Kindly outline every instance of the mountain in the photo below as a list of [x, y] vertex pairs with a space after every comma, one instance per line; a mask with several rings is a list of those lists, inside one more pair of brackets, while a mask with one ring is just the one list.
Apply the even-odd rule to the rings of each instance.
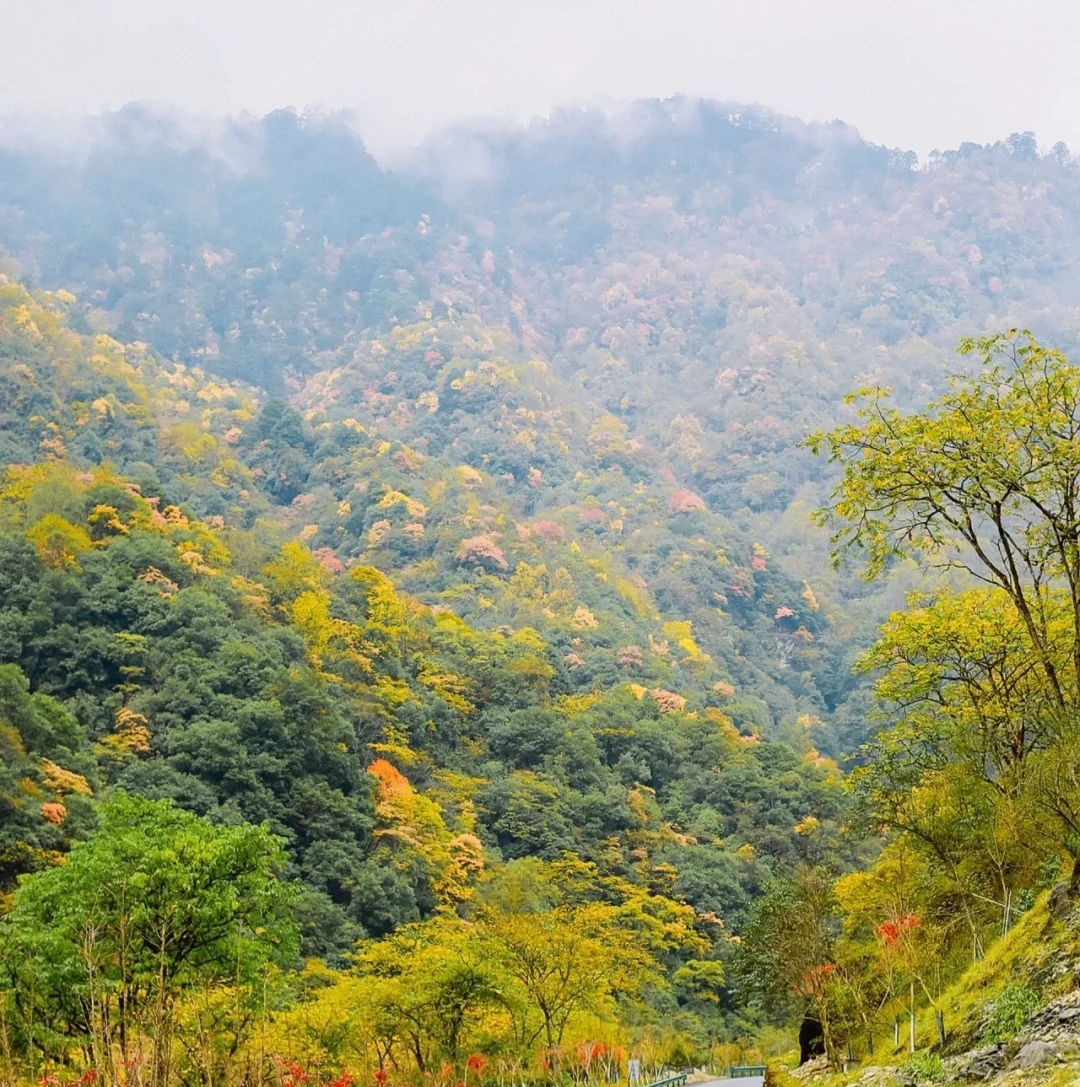
[[[831, 567], [827, 534], [812, 522], [840, 471], [802, 446], [808, 431], [852, 420], [847, 391], [887, 383], [900, 409], [917, 411], [946, 387], [959, 338], [1023, 324], [1066, 350], [1076, 348], [1080, 172], [1065, 147], [1041, 154], [1030, 133], [917, 160], [868, 143], [844, 124], [809, 125], [753, 107], [678, 99], [637, 103], [619, 115], [569, 109], [527, 127], [446, 132], [384, 169], [343, 116], [286, 111], [208, 126], [134, 105], [86, 123], [79, 144], [10, 140], [0, 148], [0, 563], [1, 885], [17, 917], [59, 859], [78, 872], [107, 829], [134, 818], [227, 847], [219, 828], [266, 822], [285, 848], [275, 877], [294, 882], [301, 950], [340, 968], [357, 945], [364, 978], [406, 978], [413, 938], [460, 963], [463, 925], [519, 955], [514, 918], [524, 908], [610, 946], [614, 924], [641, 936], [637, 966], [606, 962], [657, 984], [587, 990], [608, 1018], [674, 1060], [763, 1023], [723, 973], [784, 880], [865, 870], [882, 845], [855, 810], [840, 763], [873, 735], [869, 681], [850, 668], [908, 589], [934, 583], [909, 560], [872, 585]], [[288, 983], [333, 1017], [352, 1000], [350, 976], [315, 972]], [[432, 1027], [412, 1048], [417, 1075], [439, 1054], [459, 1065], [457, 1043]], [[49, 1006], [60, 1025], [40, 1052], [58, 1062], [86, 1024]], [[166, 808], [123, 808], [118, 789]]]

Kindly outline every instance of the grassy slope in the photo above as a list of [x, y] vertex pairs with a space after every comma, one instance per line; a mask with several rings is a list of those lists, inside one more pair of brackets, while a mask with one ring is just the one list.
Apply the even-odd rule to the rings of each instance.
[[[948, 1042], [942, 1055], [949, 1058], [988, 1043], [984, 1029], [994, 1001], [1006, 987], [1025, 986], [1039, 993], [1041, 1008], [1074, 990], [1080, 958], [1080, 911], [1061, 921], [1052, 917], [1048, 907], [1049, 892], [1045, 892], [1004, 938], [995, 942], [982, 961], [976, 962], [943, 992], [938, 1003], [944, 1011]], [[894, 1068], [921, 1064], [938, 1052], [932, 1008], [925, 1008], [917, 1015], [916, 1038], [921, 1045], [913, 1059], [907, 1050], [906, 1023], [902, 1024], [900, 1049], [893, 1050], [879, 1044], [877, 1052], [851, 1066], [847, 1072], [815, 1078], [814, 1082], [836, 1087], [856, 1082], [869, 1067]], [[1080, 1060], [1063, 1066], [1048, 1066], [1010, 1074], [993, 1082], [1003, 1085], [1053, 1087], [1080, 1083]], [[791, 1073], [797, 1061], [797, 1052], [778, 1060], [775, 1079], [778, 1087], [799, 1082]], [[919, 1082], [931, 1082], [920, 1076]]]

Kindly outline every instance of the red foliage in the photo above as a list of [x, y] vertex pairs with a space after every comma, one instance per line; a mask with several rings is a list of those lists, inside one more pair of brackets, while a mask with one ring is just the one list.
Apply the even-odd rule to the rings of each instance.
[[754, 571], [763, 572], [767, 569], [767, 564], [765, 559], [760, 556], [754, 556], [751, 561], [751, 567]]
[[705, 502], [697, 495], [691, 491], [684, 489], [680, 489], [674, 493], [669, 503], [668, 510], [669, 515], [686, 514], [696, 511], [704, 511], [706, 507]]
[[603, 510], [597, 507], [590, 507], [579, 512], [579, 519], [580, 523], [588, 525], [603, 525], [606, 519]]
[[544, 539], [553, 542], [562, 542], [566, 536], [562, 526], [555, 522], [550, 520], [542, 520], [537, 522], [533, 526], [533, 531], [538, 535]]
[[642, 650], [637, 645], [628, 645], [619, 649], [617, 655], [617, 660], [618, 664], [624, 667], [631, 668], [641, 667], [644, 663]]
[[313, 555], [324, 568], [335, 574], [343, 573], [345, 569], [344, 564], [339, 560], [332, 549], [327, 546], [314, 550]]
[[500, 570], [508, 570], [508, 564], [502, 551], [490, 536], [482, 535], [463, 540], [457, 552], [457, 557], [460, 562], [473, 564], [481, 566], [493, 566]]
[[806, 971], [801, 980], [801, 984], [797, 988], [801, 995], [813, 998], [820, 998], [823, 994], [829, 978], [831, 977], [835, 970], [835, 965], [831, 963], [824, 963]]
[[38, 1087], [88, 1087], [98, 1081], [99, 1074], [96, 1068], [91, 1067], [74, 1079], [62, 1079], [55, 1074], [45, 1076], [38, 1080]]
[[[280, 1087], [301, 1087], [312, 1078], [308, 1070], [296, 1060], [289, 1058], [275, 1057], [275, 1063], [278, 1069]], [[318, 1083], [317, 1077], [314, 1083]]]
[[579, 1042], [577, 1048], [577, 1054], [580, 1062], [586, 1065], [590, 1064], [594, 1061], [603, 1057], [607, 1053], [608, 1048], [604, 1043], [594, 1042]]
[[892, 946], [901, 936], [910, 932], [918, 927], [918, 916], [914, 914], [905, 914], [894, 920], [885, 921], [879, 925], [877, 931], [886, 947]]

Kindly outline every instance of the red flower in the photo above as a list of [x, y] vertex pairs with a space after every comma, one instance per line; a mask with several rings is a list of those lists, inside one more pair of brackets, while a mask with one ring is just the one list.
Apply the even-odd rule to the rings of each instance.
[[905, 914], [894, 920], [882, 922], [877, 929], [879, 935], [886, 947], [891, 946], [903, 935], [910, 932], [918, 927], [918, 916], [914, 914]]

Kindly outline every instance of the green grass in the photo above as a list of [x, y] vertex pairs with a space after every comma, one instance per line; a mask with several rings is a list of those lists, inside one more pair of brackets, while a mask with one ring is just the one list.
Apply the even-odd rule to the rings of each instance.
[[[975, 962], [943, 991], [937, 1005], [945, 1012], [946, 1053], [957, 1053], [989, 1041], [1006, 1041], [1013, 1037], [1034, 1010], [1071, 990], [1080, 953], [1080, 927], [1051, 919], [1047, 906], [1049, 891], [1040, 895], [1007, 936], [995, 942], [981, 961]], [[936, 1048], [937, 1031], [932, 1007], [922, 1007], [917, 1014], [916, 1037], [922, 1044], [914, 1055], [907, 1052], [907, 1016], [902, 1014], [901, 1049], [893, 1051], [889, 1045], [879, 1043], [875, 1054], [865, 1057], [846, 1074], [834, 1073], [819, 1081], [822, 1087], [848, 1087], [868, 1065], [901, 1067], [914, 1072], [919, 1084], [937, 1084], [947, 1082], [946, 1068]], [[780, 1072], [776, 1082], [795, 1084]], [[1061, 1083], [1078, 1082], [1066, 1077]]]

